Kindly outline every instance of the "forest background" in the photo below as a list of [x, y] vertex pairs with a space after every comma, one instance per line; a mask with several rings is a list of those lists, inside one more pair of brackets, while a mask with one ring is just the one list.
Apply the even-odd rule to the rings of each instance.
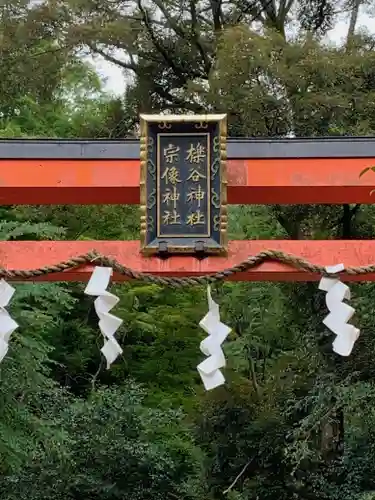
[[[197, 288], [175, 292], [155, 285], [132, 283], [113, 287], [121, 301], [115, 313], [125, 320], [117, 335], [125, 353], [108, 372], [99, 357], [101, 340], [91, 298], [84, 297], [82, 284], [19, 284], [10, 312], [21, 326], [12, 338], [9, 353], [0, 366], [0, 498], [6, 500], [258, 500], [375, 500], [375, 386], [373, 284], [353, 285], [353, 303], [362, 334], [349, 360], [333, 355], [330, 334], [320, 324], [326, 312], [324, 298], [314, 284], [225, 283], [213, 289], [225, 322], [234, 328], [225, 349], [228, 362], [226, 386], [206, 394], [195, 368], [202, 357], [198, 347], [204, 333], [196, 326], [206, 311], [205, 290]], [[7, 137], [118, 138], [137, 136], [139, 112], [228, 112], [230, 136], [290, 136], [375, 135], [375, 37], [356, 31], [359, 9], [375, 10], [373, 1], [297, 0], [148, 0], [55, 0], [32, 2], [2, 0], [0, 12], [0, 136]], [[271, 206], [230, 206], [230, 239], [269, 239], [374, 238], [375, 212], [373, 206]], [[0, 237], [5, 240], [56, 239], [139, 239], [138, 208], [127, 206], [1, 206]], [[80, 56], [89, 50], [122, 68], [131, 82], [120, 99], [105, 93], [96, 72]], [[322, 38], [344, 12], [350, 17], [346, 41], [339, 48], [325, 45]]]

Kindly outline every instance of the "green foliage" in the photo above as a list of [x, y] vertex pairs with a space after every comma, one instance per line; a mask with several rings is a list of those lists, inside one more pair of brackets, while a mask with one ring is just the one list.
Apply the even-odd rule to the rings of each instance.
[[66, 448], [62, 457], [56, 450], [47, 448], [35, 463], [31, 462], [18, 476], [17, 481], [9, 477], [2, 485], [3, 494], [10, 500], [14, 498], [36, 500], [55, 498], [67, 500], [81, 497], [104, 500], [131, 498], [142, 500], [173, 498], [182, 496], [187, 500], [199, 499], [204, 492], [200, 485], [202, 477], [202, 454], [192, 441], [189, 429], [184, 423], [180, 411], [152, 409], [144, 405], [144, 391], [137, 385], [131, 382], [124, 382], [121, 388], [99, 389], [86, 401], [77, 401], [60, 411], [59, 423], [66, 438]]
[[[216, 71], [212, 74], [208, 99], [217, 108], [227, 110], [233, 120], [234, 135], [259, 135], [263, 136], [293, 134], [299, 136], [334, 135], [365, 135], [373, 133], [374, 127], [371, 108], [374, 98], [373, 51], [363, 43], [358, 51], [349, 52], [343, 47], [325, 46], [310, 37], [298, 38], [287, 43], [281, 35], [276, 33], [258, 34], [243, 26], [230, 29], [222, 36], [218, 50]], [[231, 65], [226, 64], [228, 60], [232, 61]]]

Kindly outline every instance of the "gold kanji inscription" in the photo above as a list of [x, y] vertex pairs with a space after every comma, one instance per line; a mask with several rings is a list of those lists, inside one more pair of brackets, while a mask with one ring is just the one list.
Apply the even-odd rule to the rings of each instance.
[[166, 184], [168, 185], [169, 183], [173, 185], [177, 185], [176, 184], [181, 182], [181, 180], [179, 176], [180, 175], [178, 169], [175, 167], [167, 167], [164, 171], [160, 179], [164, 179]]
[[170, 144], [164, 149], [163, 154], [164, 152], [164, 158], [165, 162], [170, 164], [175, 162], [179, 160], [179, 156], [180, 148], [181, 147]]
[[205, 179], [206, 177], [205, 175], [201, 173], [196, 169], [190, 169], [190, 173], [188, 178], [186, 179], [188, 180], [192, 180], [193, 182], [197, 182], [201, 179]]
[[198, 164], [202, 162], [206, 157], [206, 148], [199, 142], [195, 145], [191, 143], [189, 148], [187, 151], [186, 160], [192, 163]]
[[197, 201], [198, 207], [199, 209], [201, 205], [201, 201], [205, 198], [206, 192], [202, 189], [200, 184], [195, 188], [191, 189], [191, 190], [187, 195], [187, 201], [190, 202]]
[[172, 189], [168, 188], [166, 190], [162, 195], [162, 202], [168, 205], [169, 207], [169, 203], [172, 202], [174, 210], [175, 208], [176, 210], [176, 204], [180, 197], [180, 193], [176, 190], [178, 189], [174, 185]]
[[193, 226], [205, 224], [205, 215], [199, 210], [195, 211], [188, 215], [186, 222], [188, 225]]
[[163, 220], [163, 224], [167, 225], [180, 224], [181, 224], [180, 218], [181, 218], [177, 211], [175, 210], [171, 211], [164, 211]]

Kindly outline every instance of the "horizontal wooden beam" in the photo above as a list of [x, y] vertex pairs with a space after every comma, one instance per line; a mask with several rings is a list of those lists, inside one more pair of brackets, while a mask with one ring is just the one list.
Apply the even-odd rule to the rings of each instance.
[[[228, 204], [260, 204], [363, 203], [373, 203], [375, 199], [370, 193], [375, 187], [375, 172], [369, 172], [360, 178], [360, 173], [364, 168], [375, 165], [375, 147], [373, 158], [330, 158], [232, 159], [228, 161]], [[70, 160], [2, 159], [0, 163], [0, 204], [139, 204], [140, 198], [139, 190], [140, 170], [138, 160]]]
[[[133, 241], [88, 241], [30, 242], [26, 241], [8, 242], [0, 241], [0, 266], [9, 269], [34, 269], [59, 263], [94, 249], [100, 253], [116, 259], [124, 265], [134, 270], [164, 276], [182, 277], [204, 275], [217, 272], [229, 268], [266, 249], [280, 250], [306, 259], [315, 264], [324, 266], [342, 263], [346, 266], [362, 266], [375, 263], [375, 241], [340, 241], [336, 240], [324, 241], [284, 241], [271, 240], [267, 241], [230, 241], [228, 257], [209, 257], [201, 261], [189, 256], [174, 256], [166, 260], [153, 257], [142, 257], [139, 252], [139, 242]], [[275, 262], [267, 262], [254, 269], [233, 276], [231, 280], [256, 281], [314, 281], [319, 279], [318, 275], [303, 272], [289, 266]], [[41, 277], [37, 281], [87, 281], [93, 269], [90, 264], [73, 270]], [[343, 276], [343, 279], [354, 281], [375, 281], [375, 273], [363, 275], [351, 276]], [[115, 275], [115, 281], [122, 281], [124, 277]]]
[[[229, 159], [270, 158], [278, 159], [289, 158], [368, 158], [374, 157], [375, 143], [375, 137], [328, 136], [328, 137], [294, 138], [227, 138], [227, 153]], [[139, 160], [140, 147], [137, 139], [108, 140], [98, 139], [86, 140], [78, 139], [0, 139], [0, 159], [19, 159], [90, 160], [94, 159], [101, 160]]]

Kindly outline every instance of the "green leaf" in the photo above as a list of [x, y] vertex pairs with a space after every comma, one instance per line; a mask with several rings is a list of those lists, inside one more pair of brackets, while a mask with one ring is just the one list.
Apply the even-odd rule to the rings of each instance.
[[375, 172], [375, 166], [370, 166], [372, 167], [367, 167], [360, 172], [359, 177], [361, 177], [366, 173], [371, 170], [371, 171]]

